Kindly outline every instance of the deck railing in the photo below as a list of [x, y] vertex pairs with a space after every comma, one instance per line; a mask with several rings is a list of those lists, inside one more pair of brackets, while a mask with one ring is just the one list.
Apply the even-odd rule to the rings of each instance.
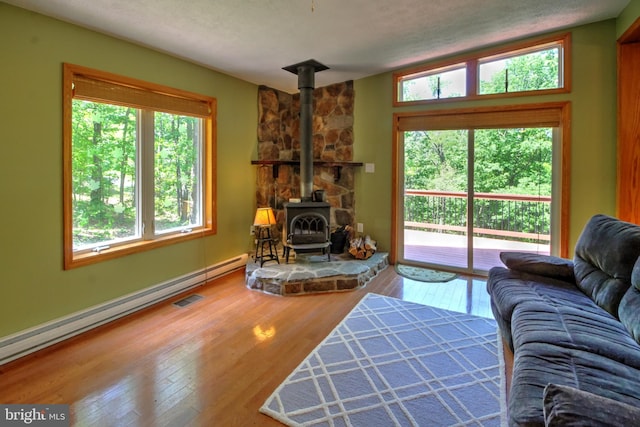
[[[539, 243], [550, 241], [550, 214], [551, 196], [546, 196], [485, 193], [475, 193], [473, 207], [474, 235], [481, 237], [494, 237], [499, 236], [504, 239]], [[405, 190], [405, 227], [425, 230], [436, 230], [464, 234], [467, 230], [467, 193], [429, 190], [411, 190]]]

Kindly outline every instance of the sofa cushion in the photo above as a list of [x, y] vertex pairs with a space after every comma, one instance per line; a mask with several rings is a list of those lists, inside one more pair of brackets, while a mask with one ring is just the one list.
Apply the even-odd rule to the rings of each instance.
[[633, 269], [631, 281], [632, 285], [622, 298], [619, 308], [619, 319], [636, 341], [640, 343], [640, 258], [638, 258]]
[[[539, 300], [521, 304], [514, 310], [511, 323], [514, 348], [518, 351], [521, 347], [531, 344], [539, 345], [548, 344], [558, 348], [587, 352], [640, 370], [640, 346], [631, 336], [620, 322], [612, 316], [591, 302], [591, 307], [583, 301], [572, 302], [565, 300], [561, 300], [556, 303]], [[581, 302], [585, 305], [579, 306]]]
[[602, 310], [572, 283], [565, 281], [504, 268], [500, 267], [494, 267], [490, 271], [487, 283], [487, 290], [490, 295], [493, 312], [504, 339], [510, 348], [514, 349], [513, 339], [511, 335], [513, 310], [519, 305], [532, 302], [541, 301], [543, 305], [550, 301], [564, 306], [588, 307], [597, 312]]
[[569, 386], [633, 406], [640, 406], [638, 391], [640, 387], [640, 371], [629, 366], [583, 350], [569, 349], [545, 343], [529, 343], [519, 348], [515, 356], [511, 389], [509, 396], [509, 426], [544, 426], [543, 397], [546, 385], [551, 383]]
[[574, 282], [575, 279], [572, 261], [558, 257], [527, 252], [520, 252], [506, 251], [500, 253], [500, 259], [509, 269], [523, 272], [556, 278], [563, 280]]
[[630, 286], [631, 274], [635, 262], [640, 255], [640, 227], [605, 215], [594, 215], [586, 225], [576, 244], [574, 260], [574, 271], [577, 286], [589, 296], [601, 307], [614, 316], [618, 317], [618, 307], [623, 296]]
[[640, 408], [571, 387], [554, 384], [550, 384], [545, 387], [543, 398], [545, 423], [546, 427], [565, 426], [609, 426], [616, 427], [623, 426], [640, 425]]

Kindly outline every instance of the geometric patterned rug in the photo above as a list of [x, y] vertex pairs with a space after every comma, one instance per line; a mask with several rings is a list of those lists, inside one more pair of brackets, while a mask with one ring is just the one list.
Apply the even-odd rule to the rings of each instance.
[[506, 426], [506, 410], [504, 364], [501, 340], [494, 320], [440, 309], [375, 294], [367, 294], [345, 318], [269, 397], [260, 411], [290, 426], [486, 426]]

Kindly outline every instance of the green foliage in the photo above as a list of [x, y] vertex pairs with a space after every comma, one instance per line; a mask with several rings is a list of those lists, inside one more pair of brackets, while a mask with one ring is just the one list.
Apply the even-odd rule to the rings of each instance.
[[[520, 201], [488, 200], [477, 193], [509, 194], [543, 196], [551, 196], [552, 130], [548, 128], [514, 129], [486, 129], [473, 131], [474, 149], [474, 227], [545, 234], [549, 234], [550, 207], [548, 203]], [[463, 195], [467, 193], [467, 157], [468, 131], [460, 130], [405, 132], [405, 189], [457, 192]], [[405, 199], [405, 220], [424, 223], [444, 224], [465, 227], [467, 223], [467, 208], [466, 199], [440, 196], [417, 196], [407, 195]]]
[[72, 132], [72, 176], [74, 244], [79, 245], [130, 236], [135, 233], [134, 208], [136, 117], [136, 111], [130, 108], [92, 102], [73, 100]]
[[[446, 191], [466, 191], [467, 147], [467, 130], [454, 130], [452, 131], [418, 131], [405, 133], [405, 188], [416, 189], [430, 189]], [[459, 171], [465, 171], [462, 175]]]
[[138, 139], [144, 144], [152, 144], [155, 155], [154, 172], [148, 176], [154, 176], [155, 185], [154, 196], [156, 230], [161, 231], [174, 227], [188, 225], [197, 219], [197, 209], [199, 177], [198, 118], [155, 112], [155, 141], [144, 141], [138, 133], [138, 111], [132, 108], [93, 102], [74, 100], [72, 119], [72, 176], [74, 247], [139, 236], [140, 210], [136, 195], [142, 186], [138, 178], [144, 175], [136, 166], [141, 154], [138, 150]]
[[487, 94], [549, 89], [559, 87], [559, 51], [557, 47], [543, 51], [535, 52], [485, 64], [480, 66], [480, 77], [479, 94]]
[[475, 150], [474, 179], [476, 192], [495, 192], [515, 194], [551, 195], [552, 130], [548, 128], [521, 128], [517, 129], [499, 129], [479, 130], [475, 131]]
[[[521, 201], [487, 200], [477, 193], [509, 194], [543, 196], [551, 196], [552, 130], [547, 128], [487, 129], [473, 131], [474, 151], [474, 227], [545, 234], [549, 234], [550, 207], [548, 203]], [[457, 192], [463, 195], [467, 193], [467, 157], [468, 131], [458, 130], [405, 132], [405, 189]], [[467, 223], [467, 208], [466, 199], [440, 196], [417, 196], [407, 195], [405, 199], [405, 219], [409, 221], [450, 225], [465, 227]]]
[[198, 129], [198, 119], [193, 117], [177, 116], [165, 113], [155, 113], [155, 221], [156, 231], [161, 231], [180, 226], [186, 226], [197, 221], [196, 214], [198, 210], [192, 199], [193, 192], [198, 184], [198, 141], [196, 133]]

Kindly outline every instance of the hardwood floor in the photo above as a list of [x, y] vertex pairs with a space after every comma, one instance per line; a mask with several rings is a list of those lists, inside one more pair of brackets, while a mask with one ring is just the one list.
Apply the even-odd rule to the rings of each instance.
[[452, 310], [492, 317], [484, 280], [459, 278], [447, 283], [419, 283], [398, 276], [392, 266], [382, 272], [363, 289], [350, 292], [291, 297], [280, 297], [249, 290], [245, 287], [243, 271], [237, 271], [191, 291], [205, 297], [182, 309], [172, 304], [178, 297], [24, 358], [0, 367], [0, 403], [65, 403], [71, 405], [72, 426], [278, 426], [282, 424], [257, 411], [263, 402], [286, 377], [346, 315], [366, 293], [371, 292]]

